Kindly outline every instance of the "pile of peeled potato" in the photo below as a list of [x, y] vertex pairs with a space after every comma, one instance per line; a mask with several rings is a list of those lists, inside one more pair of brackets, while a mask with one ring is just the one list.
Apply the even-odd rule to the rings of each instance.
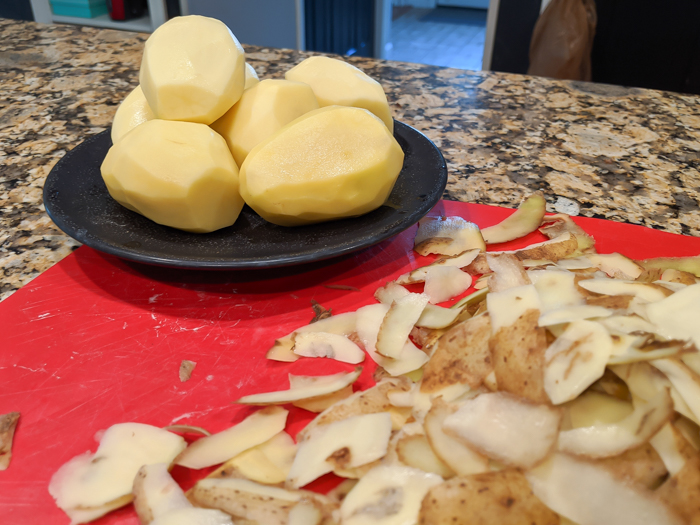
[[380, 84], [349, 63], [325, 57], [310, 57], [286, 72], [285, 80], [269, 79], [259, 81], [253, 68], [245, 62], [244, 50], [227, 26], [218, 20], [200, 16], [176, 17], [157, 29], [146, 42], [139, 77], [140, 85], [130, 93], [117, 110], [112, 128], [112, 145], [100, 169], [110, 195], [122, 205], [160, 224], [201, 234], [233, 225], [246, 203], [267, 221], [286, 227], [361, 215], [381, 206], [389, 195], [403, 165], [404, 153], [393, 136], [393, 122], [385, 94]]

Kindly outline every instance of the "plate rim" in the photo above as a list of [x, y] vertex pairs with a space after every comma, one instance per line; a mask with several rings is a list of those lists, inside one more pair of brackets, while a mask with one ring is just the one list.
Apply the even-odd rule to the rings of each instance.
[[[436, 153], [439, 164], [435, 188], [430, 198], [422, 202], [402, 220], [368, 240], [347, 243], [343, 246], [336, 246], [323, 250], [318, 250], [313, 254], [306, 253], [287, 256], [283, 254], [252, 259], [228, 259], [224, 257], [215, 259], [190, 259], [179, 256], [167, 257], [152, 253], [145, 253], [136, 249], [107, 242], [83, 228], [75, 228], [67, 224], [68, 216], [53, 207], [50, 195], [59, 180], [63, 165], [69, 163], [77, 152], [110, 133], [109, 129], [93, 135], [87, 138], [65, 154], [53, 167], [45, 180], [42, 195], [46, 212], [53, 222], [62, 232], [83, 244], [96, 250], [128, 261], [163, 267], [196, 270], [250, 270], [280, 268], [314, 263], [342, 257], [373, 246], [391, 238], [414, 225], [432, 209], [442, 199], [448, 180], [448, 169], [442, 152], [424, 133], [407, 124], [394, 120], [395, 132], [414, 134]], [[342, 219], [351, 221], [356, 218]]]

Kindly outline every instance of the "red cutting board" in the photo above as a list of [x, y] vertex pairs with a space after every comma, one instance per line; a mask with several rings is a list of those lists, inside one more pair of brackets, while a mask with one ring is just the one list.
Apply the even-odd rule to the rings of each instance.
[[[373, 292], [388, 281], [429, 261], [411, 251], [415, 226], [395, 238], [340, 260], [297, 268], [250, 272], [183, 271], [131, 264], [83, 246], [0, 304], [0, 413], [21, 411], [9, 469], [0, 473], [0, 522], [5, 525], [68, 524], [68, 518], [56, 507], [46, 488], [53, 473], [71, 457], [96, 448], [95, 433], [116, 423], [134, 421], [160, 426], [176, 423], [198, 425], [214, 432], [227, 428], [254, 410], [230, 403], [245, 394], [287, 388], [287, 373], [315, 375], [351, 370], [353, 366], [322, 359], [302, 359], [293, 364], [273, 363], [263, 357], [275, 340], [312, 319], [311, 299], [340, 314], [374, 302]], [[578, 217], [574, 220], [596, 239], [600, 253], [617, 251], [632, 257], [700, 255], [700, 238], [685, 237], [635, 226]], [[502, 208], [442, 201], [430, 214], [459, 215], [484, 227], [497, 223], [513, 211]], [[136, 525], [138, 521], [129, 506], [94, 523]], [[314, 415], [296, 408], [290, 415], [290, 431], [293, 435]], [[181, 384], [177, 374], [183, 358], [198, 363], [190, 380]], [[187, 487], [204, 473], [175, 468], [173, 475]], [[545, 240], [541, 234], [534, 233], [525, 238], [495, 248], [509, 249]], [[358, 388], [369, 387], [374, 367], [368, 358]], [[350, 286], [359, 291], [328, 288], [328, 284]]]

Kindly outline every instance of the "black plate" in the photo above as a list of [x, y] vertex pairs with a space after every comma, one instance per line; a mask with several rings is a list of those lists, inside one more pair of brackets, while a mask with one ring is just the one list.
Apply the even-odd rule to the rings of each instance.
[[399, 122], [395, 122], [395, 136], [405, 153], [404, 165], [387, 203], [376, 210], [360, 217], [300, 227], [281, 227], [266, 222], [246, 205], [234, 225], [208, 234], [193, 234], [157, 224], [123, 207], [111, 198], [101, 177], [100, 166], [111, 144], [110, 133], [106, 131], [88, 139], [66, 154], [51, 171], [44, 186], [44, 203], [48, 214], [60, 229], [77, 240], [97, 250], [137, 262], [182, 268], [247, 269], [285, 266], [322, 260], [350, 253], [388, 239], [416, 223], [438, 202], [446, 186], [447, 170], [443, 156], [435, 145], [419, 131]]

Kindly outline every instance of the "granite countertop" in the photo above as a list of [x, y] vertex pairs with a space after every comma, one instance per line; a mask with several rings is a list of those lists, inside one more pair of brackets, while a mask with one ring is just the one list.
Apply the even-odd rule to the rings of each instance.
[[[422, 131], [442, 150], [450, 170], [445, 199], [515, 207], [524, 196], [538, 190], [545, 194], [549, 210], [639, 224], [676, 233], [700, 236], [700, 97], [696, 96], [488, 72], [475, 72], [362, 58], [347, 59], [383, 84], [396, 118]], [[80, 245], [56, 228], [46, 214], [42, 202], [43, 182], [56, 161], [86, 138], [109, 128], [118, 104], [137, 83], [142, 49], [147, 35], [62, 25], [51, 26], [0, 19], [0, 261], [2, 300]], [[262, 78], [281, 78], [286, 70], [309, 54], [292, 51], [246, 46], [247, 58]]]

